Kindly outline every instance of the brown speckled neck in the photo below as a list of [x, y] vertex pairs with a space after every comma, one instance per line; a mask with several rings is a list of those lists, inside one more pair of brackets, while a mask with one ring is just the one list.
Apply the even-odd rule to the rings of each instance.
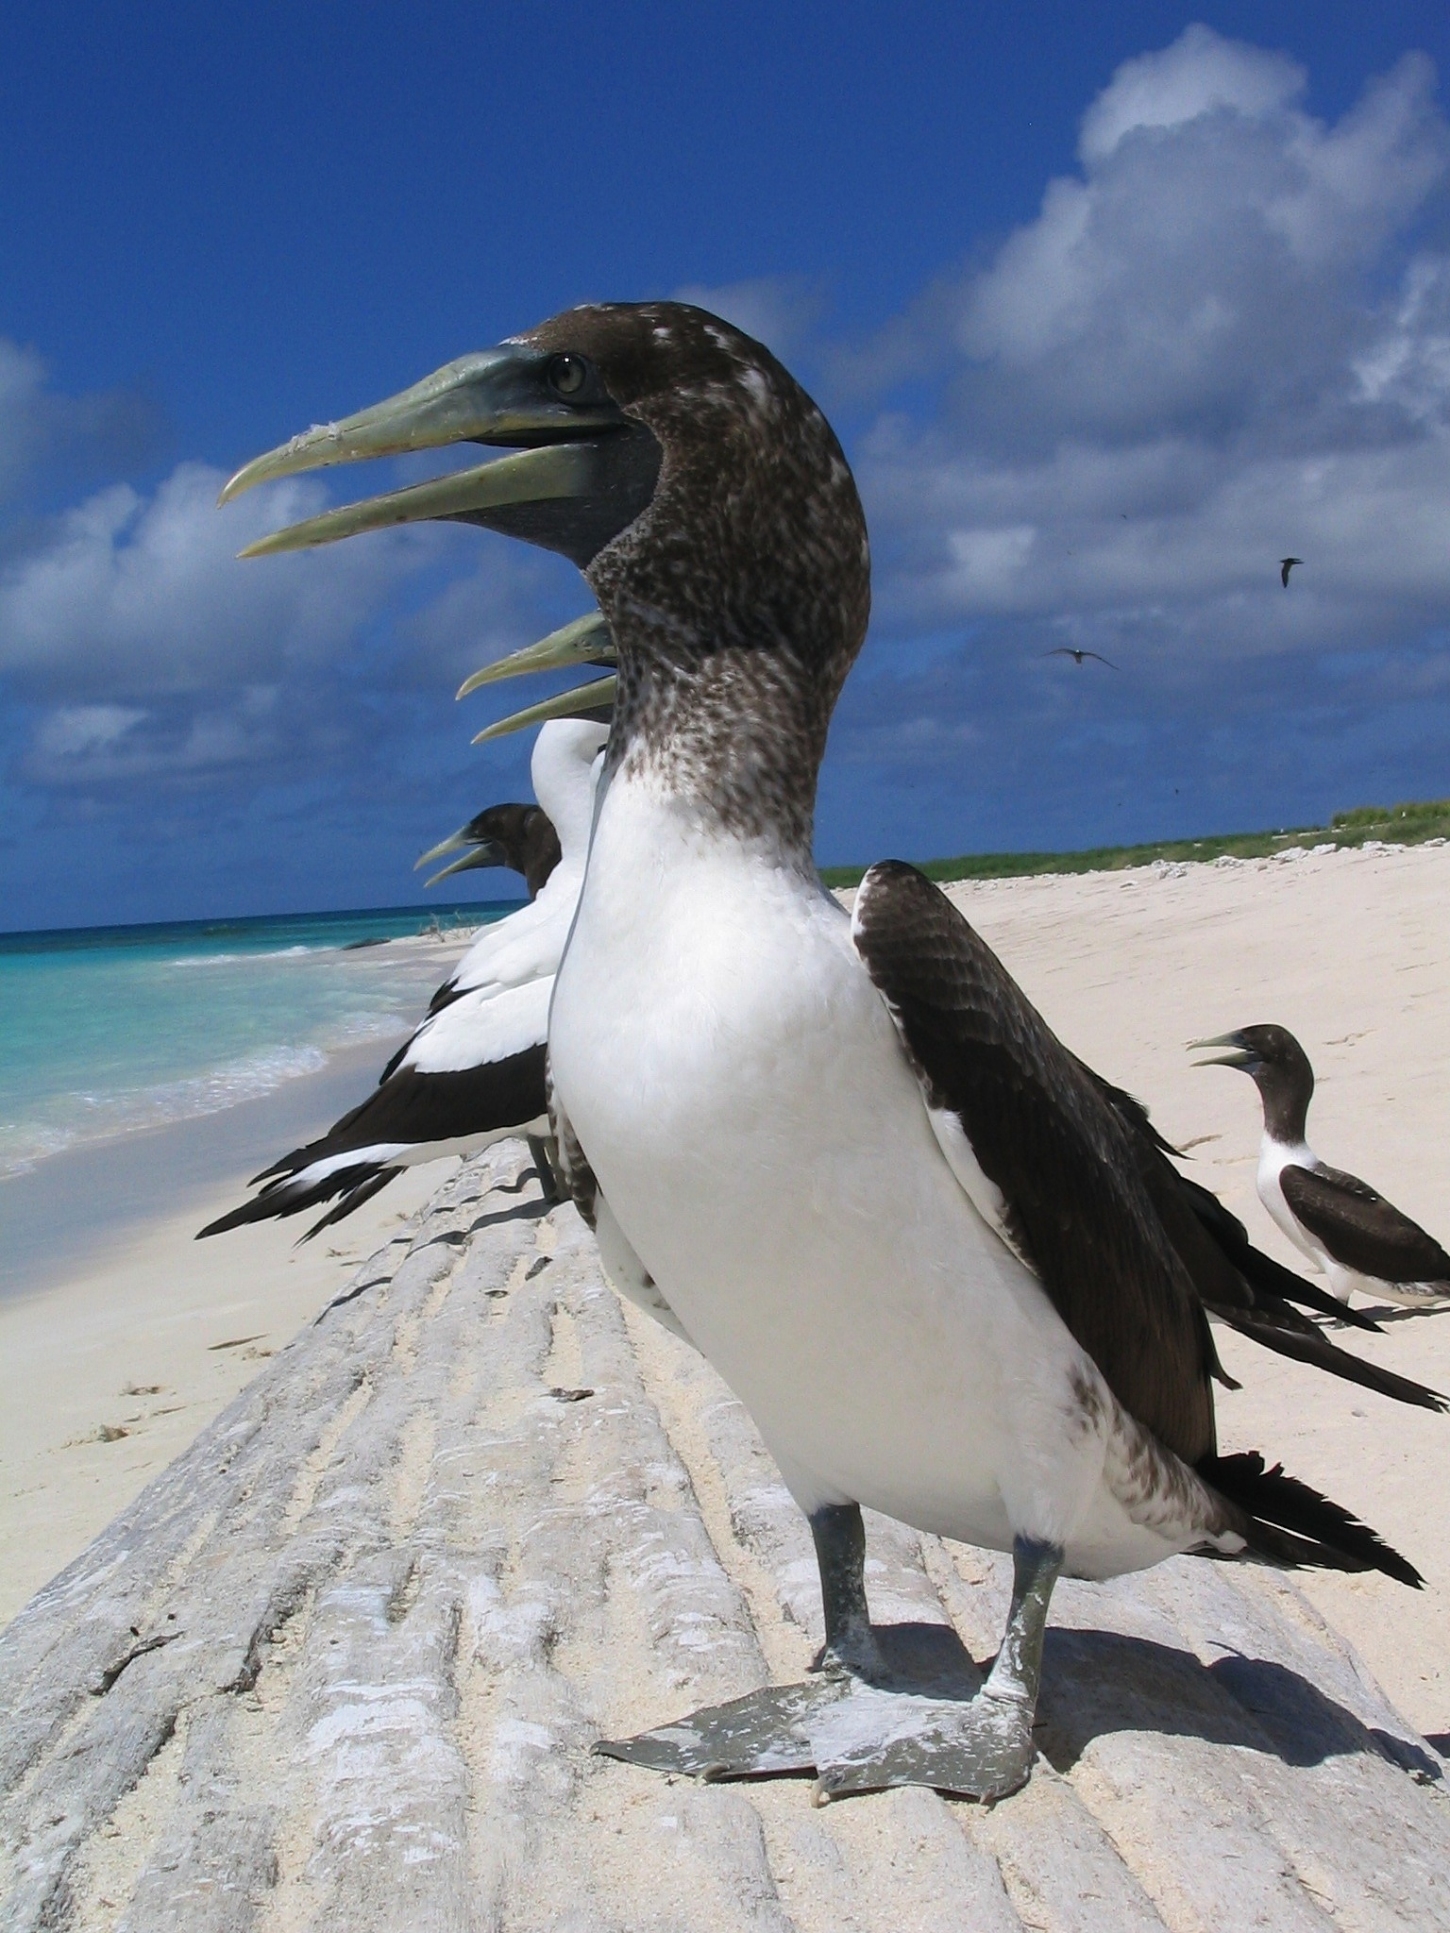
[[609, 770], [644, 774], [730, 836], [764, 843], [794, 863], [810, 866], [816, 785], [832, 709], [864, 638], [869, 608], [869, 555], [863, 514], [849, 467], [824, 415], [767, 349], [704, 311], [668, 303], [578, 310], [557, 318], [532, 335], [542, 346], [589, 355], [623, 409], [650, 429], [664, 456], [650, 506], [594, 558], [586, 573], [620, 651], [619, 688], [609, 755]]

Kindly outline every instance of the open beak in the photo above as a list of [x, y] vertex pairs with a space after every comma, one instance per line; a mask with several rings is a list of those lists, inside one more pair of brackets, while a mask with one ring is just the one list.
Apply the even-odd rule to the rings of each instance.
[[489, 851], [493, 857], [472, 859], [470, 863], [482, 866], [507, 864], [502, 846], [494, 839], [475, 839], [470, 836], [467, 825], [426, 851], [415, 861], [414, 870], [419, 870], [452, 852]]
[[658, 445], [597, 385], [573, 398], [557, 394], [549, 373], [558, 360], [524, 340], [456, 360], [407, 390], [336, 423], [318, 426], [243, 466], [220, 492], [222, 504], [260, 483], [351, 462], [470, 442], [513, 447], [514, 454], [325, 513], [262, 538], [240, 553], [248, 558], [326, 544], [358, 533], [426, 519], [463, 520], [483, 524], [587, 561], [608, 533], [647, 501], [658, 471]]
[[604, 666], [617, 662], [617, 654], [605, 618], [596, 612], [574, 620], [533, 644], [481, 668], [464, 681], [456, 695], [460, 700], [486, 685], [513, 677], [589, 664]]
[[587, 445], [565, 445], [523, 452], [318, 515], [255, 540], [237, 554], [244, 559], [325, 545], [359, 533], [425, 520], [486, 520], [486, 511], [588, 495], [593, 478], [592, 449]]
[[617, 690], [617, 675], [612, 675], [560, 694], [508, 716], [476, 734], [472, 742], [477, 745], [554, 719], [604, 711], [613, 705]]
[[1195, 1051], [1224, 1047], [1232, 1051], [1193, 1063], [1196, 1068], [1222, 1065], [1246, 1071], [1256, 1064], [1257, 1058], [1238, 1032], [1231, 1032], [1220, 1036], [1206, 1038], [1189, 1043], [1189, 1051]]
[[[425, 881], [425, 887], [430, 888], [446, 878], [469, 870], [508, 866], [509, 860], [501, 845], [494, 840], [485, 840], [474, 845], [451, 863], [443, 867]], [[415, 871], [431, 859], [455, 848], [458, 842], [456, 834], [454, 839], [444, 842], [416, 862]]]

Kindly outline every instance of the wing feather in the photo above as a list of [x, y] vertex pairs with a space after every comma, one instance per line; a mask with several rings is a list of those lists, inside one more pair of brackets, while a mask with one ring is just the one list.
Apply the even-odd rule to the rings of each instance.
[[1280, 1170], [1279, 1182], [1289, 1209], [1337, 1261], [1358, 1273], [1390, 1283], [1450, 1281], [1450, 1256], [1432, 1236], [1367, 1184], [1342, 1171], [1289, 1164]]
[[[893, 862], [871, 868], [858, 891], [852, 928], [858, 950], [895, 1019], [932, 1111], [954, 1116], [979, 1171], [1000, 1199], [1002, 1232], [1034, 1270], [1068, 1328], [1093, 1359], [1124, 1408], [1188, 1463], [1213, 1452], [1212, 1348], [1199, 1298], [1145, 1187], [1126, 1128], [1084, 1067], [1059, 1042], [985, 943], [939, 889], [912, 868]], [[959, 1175], [969, 1195], [976, 1177]]]

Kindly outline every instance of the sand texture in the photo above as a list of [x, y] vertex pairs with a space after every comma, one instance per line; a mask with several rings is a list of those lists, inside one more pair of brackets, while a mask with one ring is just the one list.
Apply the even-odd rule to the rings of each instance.
[[[414, 1230], [359, 1271], [355, 1294], [298, 1337], [0, 1637], [0, 1815], [6, 1927], [208, 1933], [245, 1929], [549, 1929], [551, 1933], [898, 1933], [1427, 1928], [1450, 1926], [1450, 1811], [1439, 1762], [1291, 1582], [1186, 1559], [1108, 1586], [1061, 1585], [1049, 1639], [1037, 1770], [1028, 1790], [988, 1812], [914, 1789], [812, 1807], [809, 1781], [703, 1786], [598, 1759], [591, 1742], [802, 1672], [822, 1634], [809, 1537], [742, 1409], [696, 1355], [614, 1297], [572, 1207], [547, 1212], [517, 1143], [465, 1166]], [[871, 1520], [869, 1581], [878, 1622], [953, 1623], [979, 1663], [993, 1651], [1005, 1612], [1006, 1564]]]
[[[1253, 1186], [1262, 1119], [1257, 1092], [1245, 1075], [1223, 1068], [1195, 1070], [1186, 1042], [1254, 1022], [1280, 1022], [1299, 1037], [1317, 1073], [1308, 1137], [1323, 1160], [1363, 1177], [1450, 1247], [1450, 847], [1426, 847], [960, 885], [951, 892], [1065, 1042], [1102, 1073], [1145, 1099], [1160, 1130], [1192, 1157], [1185, 1170], [1223, 1197], [1261, 1247], [1301, 1273], [1308, 1267], [1264, 1212]], [[1407, 1408], [1275, 1356], [1219, 1327], [1215, 1331], [1226, 1367], [1245, 1384], [1239, 1393], [1215, 1392], [1222, 1448], [1262, 1450], [1360, 1514], [1416, 1562], [1427, 1588], [1413, 1594], [1385, 1579], [1307, 1573], [1303, 1591], [1361, 1651], [1396, 1704], [1425, 1732], [1450, 1747], [1450, 1418]], [[1384, 1309], [1382, 1337], [1339, 1332], [1346, 1347], [1450, 1394], [1450, 1315]]]

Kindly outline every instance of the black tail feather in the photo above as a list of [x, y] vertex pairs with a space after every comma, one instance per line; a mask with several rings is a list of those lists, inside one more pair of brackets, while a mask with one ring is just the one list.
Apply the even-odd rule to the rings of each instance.
[[374, 1163], [366, 1163], [333, 1171], [318, 1183], [298, 1184], [290, 1175], [274, 1178], [256, 1197], [201, 1228], [196, 1235], [198, 1240], [256, 1222], [291, 1217], [340, 1196], [344, 1198], [317, 1227], [341, 1218], [368, 1199], [402, 1170], [393, 1165], [379, 1169]]
[[383, 1167], [359, 1182], [338, 1202], [299, 1238], [299, 1243], [310, 1241], [325, 1228], [343, 1220], [375, 1195], [403, 1170], [398, 1167]]
[[1412, 1588], [1420, 1589], [1424, 1581], [1415, 1567], [1348, 1511], [1298, 1479], [1286, 1475], [1281, 1464], [1268, 1468], [1259, 1452], [1247, 1452], [1224, 1456], [1205, 1456], [1196, 1466], [1199, 1476], [1250, 1517], [1250, 1546], [1273, 1562], [1357, 1571], [1376, 1570]]
[[1339, 1348], [1317, 1329], [1287, 1328], [1259, 1313], [1225, 1309], [1214, 1311], [1236, 1330], [1278, 1353], [1326, 1371], [1389, 1398], [1442, 1413], [1450, 1407], [1443, 1395], [1425, 1386]]

